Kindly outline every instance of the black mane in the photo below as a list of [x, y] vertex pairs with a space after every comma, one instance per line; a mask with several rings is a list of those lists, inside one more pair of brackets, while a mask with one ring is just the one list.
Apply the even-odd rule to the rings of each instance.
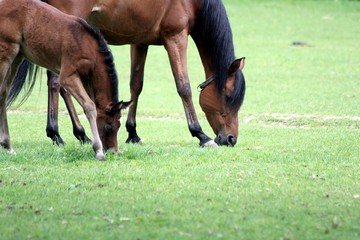
[[99, 51], [103, 54], [105, 63], [107, 67], [107, 71], [109, 75], [111, 83], [113, 93], [112, 94], [113, 98], [113, 102], [118, 102], [118, 79], [115, 67], [114, 60], [113, 56], [108, 46], [106, 41], [103, 36], [98, 29], [89, 25], [86, 21], [80, 18], [78, 18], [78, 22], [97, 40], [99, 47]]
[[[231, 64], [235, 59], [233, 40], [232, 32], [225, 8], [221, 0], [202, 0], [199, 13], [197, 15], [195, 24], [192, 30], [191, 35], [197, 44], [203, 44], [208, 51], [208, 55], [211, 59], [212, 68], [217, 89], [220, 93], [222, 91], [226, 83], [228, 74], [228, 70]], [[235, 88], [231, 95], [226, 97], [227, 104], [231, 105], [231, 109], [238, 111], [243, 101], [245, 93], [245, 78], [240, 70], [236, 74]]]

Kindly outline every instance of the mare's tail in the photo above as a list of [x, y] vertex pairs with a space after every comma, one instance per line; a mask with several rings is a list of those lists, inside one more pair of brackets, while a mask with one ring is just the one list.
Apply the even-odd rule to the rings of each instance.
[[20, 65], [16, 76], [12, 83], [8, 97], [7, 102], [7, 107], [11, 106], [15, 101], [19, 95], [21, 90], [24, 89], [24, 93], [22, 98], [20, 101], [19, 106], [23, 104], [28, 98], [33, 89], [37, 75], [37, 74], [39, 67], [37, 66], [25, 59]]

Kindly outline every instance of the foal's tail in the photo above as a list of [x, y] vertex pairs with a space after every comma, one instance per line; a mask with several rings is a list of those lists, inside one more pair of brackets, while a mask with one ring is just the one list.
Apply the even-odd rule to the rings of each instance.
[[20, 101], [19, 106], [23, 104], [28, 98], [33, 89], [37, 75], [37, 74], [39, 67], [37, 66], [25, 59], [20, 65], [16, 76], [12, 83], [8, 97], [7, 102], [7, 107], [11, 106], [15, 101], [20, 93], [21, 90], [24, 89], [24, 94], [21, 100]]

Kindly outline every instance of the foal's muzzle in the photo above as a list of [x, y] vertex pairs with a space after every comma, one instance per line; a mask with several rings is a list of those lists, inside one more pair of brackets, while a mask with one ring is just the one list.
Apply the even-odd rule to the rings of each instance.
[[236, 144], [237, 140], [235, 136], [231, 134], [225, 135], [220, 134], [215, 138], [215, 142], [219, 145], [231, 146], [232, 147]]

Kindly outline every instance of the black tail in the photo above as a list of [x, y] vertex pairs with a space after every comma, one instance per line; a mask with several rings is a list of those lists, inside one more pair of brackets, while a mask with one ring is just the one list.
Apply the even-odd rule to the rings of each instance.
[[25, 59], [21, 64], [19, 68], [16, 76], [11, 86], [7, 101], [7, 105], [8, 107], [12, 105], [14, 103], [18, 96], [21, 90], [24, 89], [24, 94], [21, 100], [20, 101], [19, 106], [23, 104], [28, 98], [30, 95], [34, 86], [37, 75], [37, 74], [39, 67], [37, 66]]

